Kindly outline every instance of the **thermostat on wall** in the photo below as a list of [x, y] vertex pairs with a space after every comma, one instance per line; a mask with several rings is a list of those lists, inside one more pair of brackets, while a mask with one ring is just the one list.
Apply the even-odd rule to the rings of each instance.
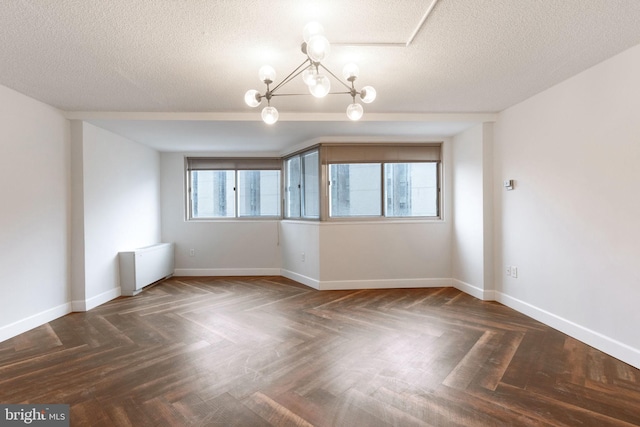
[[513, 190], [514, 186], [514, 180], [510, 179], [511, 180], [504, 180], [503, 184], [506, 190]]

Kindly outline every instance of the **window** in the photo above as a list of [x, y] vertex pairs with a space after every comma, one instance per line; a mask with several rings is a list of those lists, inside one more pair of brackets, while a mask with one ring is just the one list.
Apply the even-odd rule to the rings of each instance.
[[315, 219], [319, 218], [320, 208], [320, 196], [319, 173], [320, 166], [319, 159], [319, 151], [315, 149], [290, 157], [285, 160], [286, 183], [285, 187], [286, 193], [286, 199], [285, 204], [286, 208], [285, 215], [286, 218], [310, 218]]
[[277, 159], [225, 159], [203, 158], [187, 158], [188, 186], [188, 219], [256, 218], [269, 218], [280, 217], [280, 175], [281, 161]]
[[[285, 158], [187, 158], [187, 219], [264, 218], [280, 218], [282, 208], [285, 218], [323, 220], [357, 218], [440, 218], [441, 214], [441, 145], [436, 143], [343, 144], [323, 143], [312, 148]], [[284, 200], [280, 194], [284, 190]]]
[[305, 217], [312, 218], [319, 218], [319, 155], [317, 150], [302, 155], [302, 177], [303, 189], [302, 193], [303, 199], [303, 213]]
[[381, 170], [384, 175], [384, 217], [433, 217], [438, 216], [438, 184], [437, 162], [428, 163], [385, 163], [383, 168], [381, 163], [329, 164], [330, 181], [329, 185], [330, 201], [329, 217], [381, 216], [383, 211], [381, 201], [382, 189]]
[[439, 144], [418, 144], [410, 145], [388, 144], [335, 144], [321, 147], [322, 163], [327, 165], [329, 178], [328, 199], [328, 218], [373, 217], [407, 218], [418, 217], [440, 217], [439, 166], [441, 149]]
[[385, 163], [385, 216], [392, 217], [438, 217], [438, 170], [436, 161], [427, 163]]
[[191, 212], [193, 218], [230, 217], [235, 217], [235, 197], [234, 193], [235, 183], [235, 171], [217, 171], [205, 170], [203, 171], [192, 171], [191, 176], [192, 207]]
[[238, 179], [238, 195], [239, 217], [253, 217], [268, 216], [275, 217], [280, 215], [280, 171], [262, 170], [243, 171], [237, 171]]
[[329, 164], [330, 184], [329, 182], [330, 217], [365, 216], [380, 216], [382, 211], [381, 204], [381, 164]]
[[295, 156], [285, 161], [286, 181], [286, 208], [285, 217], [292, 218], [299, 218], [301, 214], [301, 160], [300, 156]]

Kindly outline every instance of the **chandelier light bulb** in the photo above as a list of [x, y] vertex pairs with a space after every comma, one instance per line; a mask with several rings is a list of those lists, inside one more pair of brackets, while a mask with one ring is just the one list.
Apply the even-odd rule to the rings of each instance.
[[364, 103], [369, 103], [373, 102], [376, 98], [376, 91], [373, 87], [369, 86], [366, 86], [362, 88], [360, 95], [361, 98]]
[[315, 62], [321, 62], [329, 55], [330, 49], [330, 44], [326, 37], [322, 35], [318, 34], [311, 37], [307, 43], [307, 53], [311, 60]]
[[274, 68], [268, 65], [265, 65], [259, 69], [259, 73], [258, 73], [260, 81], [265, 82], [265, 83], [269, 82], [271, 83], [275, 81], [276, 75]]
[[357, 103], [353, 103], [349, 105], [348, 106], [346, 110], [347, 115], [350, 120], [355, 121], [359, 120], [363, 115], [363, 106]]
[[262, 111], [261, 115], [264, 122], [269, 125], [273, 124], [278, 121], [279, 115], [279, 114], [276, 108], [272, 106], [266, 106]]
[[345, 65], [343, 69], [343, 76], [345, 80], [350, 81], [355, 80], [359, 75], [359, 68], [356, 64], [352, 63], [348, 63], [350, 64]]
[[[363, 104], [373, 102], [376, 98], [376, 90], [370, 86], [365, 86], [360, 90], [356, 89], [355, 81], [359, 78], [359, 67], [353, 63], [349, 63], [342, 68], [342, 77], [322, 64], [329, 54], [331, 46], [324, 34], [324, 28], [318, 22], [310, 22], [304, 27], [303, 32], [304, 41], [301, 46], [302, 54], [306, 57], [303, 63], [292, 71], [284, 80], [276, 84], [276, 70], [267, 64], [260, 68], [258, 74], [260, 81], [267, 85], [263, 91], [251, 89], [244, 94], [244, 101], [250, 107], [256, 107], [261, 104], [263, 99], [267, 99], [266, 106], [262, 107], [261, 117], [266, 124], [271, 125], [277, 122], [279, 118], [279, 111], [269, 103], [273, 96], [281, 96], [304, 95], [304, 93], [280, 93], [280, 89], [299, 75], [308, 88], [309, 93], [316, 98], [323, 98], [329, 95], [347, 95], [353, 100], [346, 108], [347, 117], [351, 120], [356, 121], [362, 118], [364, 111]], [[331, 77], [338, 81], [339, 85], [344, 86], [346, 91], [337, 91], [331, 92]], [[355, 97], [359, 95], [360, 101]]]
[[304, 70], [302, 74], [302, 78], [304, 82], [307, 86], [311, 86], [316, 84], [316, 80], [315, 78], [318, 74], [318, 72], [316, 68], [312, 66], [310, 66], [310, 67]]
[[323, 35], [324, 33], [324, 29], [321, 24], [320, 24], [316, 22], [310, 22], [304, 27], [303, 31], [303, 35], [304, 41], [308, 43], [311, 37], [315, 35]]
[[314, 81], [315, 79], [315, 84], [310, 85], [309, 88], [310, 92], [314, 97], [321, 98], [325, 97], [329, 93], [331, 86], [331, 82], [329, 78], [323, 75], [316, 75]]
[[246, 104], [250, 107], [257, 107], [260, 103], [261, 102], [260, 97], [260, 93], [256, 90], [251, 90], [247, 91], [244, 98]]

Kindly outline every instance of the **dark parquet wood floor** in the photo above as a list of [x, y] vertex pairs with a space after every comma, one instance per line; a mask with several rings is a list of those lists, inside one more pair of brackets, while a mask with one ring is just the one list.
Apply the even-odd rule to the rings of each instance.
[[483, 302], [451, 288], [341, 291], [316, 291], [281, 277], [251, 278], [170, 278], [135, 297], [118, 299], [85, 313], [72, 313], [0, 344], [0, 403], [69, 403], [72, 426], [366, 426], [640, 426], [640, 371], [498, 303]]

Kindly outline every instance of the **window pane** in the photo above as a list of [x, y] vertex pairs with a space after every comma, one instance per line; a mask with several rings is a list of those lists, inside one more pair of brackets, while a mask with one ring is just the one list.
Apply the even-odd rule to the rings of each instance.
[[238, 172], [238, 186], [239, 216], [248, 216], [252, 217], [265, 216], [279, 216], [279, 192], [280, 184], [279, 180], [280, 172], [275, 170], [253, 171], [242, 170]]
[[319, 156], [318, 151], [315, 151], [302, 156], [303, 168], [303, 191], [304, 205], [303, 216], [309, 218], [319, 218]]
[[191, 212], [193, 218], [231, 217], [235, 217], [235, 196], [234, 192], [235, 182], [235, 171], [191, 171], [191, 181], [192, 201]]
[[381, 166], [378, 162], [374, 164], [329, 164], [330, 182], [330, 216], [335, 217], [362, 216], [381, 216]]
[[301, 169], [300, 156], [296, 156], [285, 161], [286, 177], [286, 209], [285, 216], [288, 218], [299, 218], [301, 213], [301, 203], [300, 191]]
[[385, 164], [385, 216], [392, 217], [438, 216], [437, 163], [431, 162], [429, 163], [405, 163]]

